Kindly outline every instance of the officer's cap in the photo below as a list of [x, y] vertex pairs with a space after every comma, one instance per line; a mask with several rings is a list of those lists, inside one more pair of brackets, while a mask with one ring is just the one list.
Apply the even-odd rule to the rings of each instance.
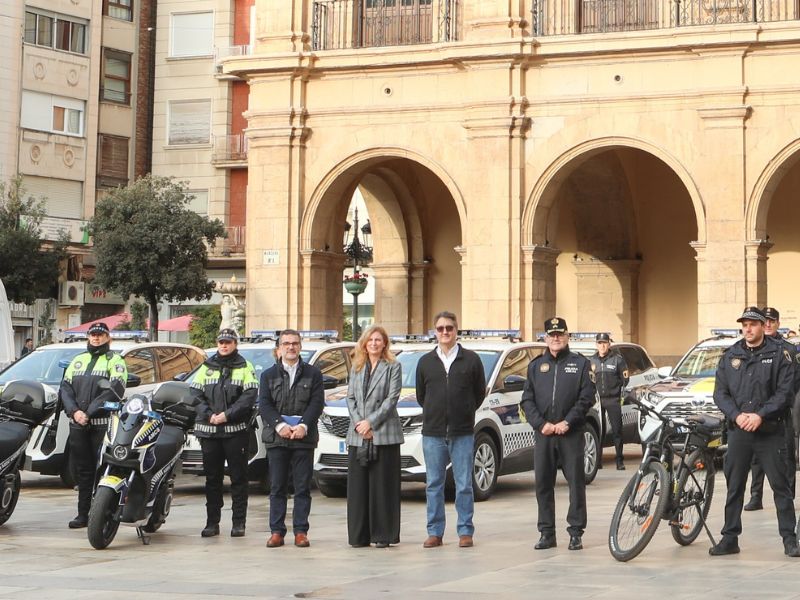
[[225, 328], [220, 330], [217, 337], [217, 341], [233, 341], [238, 343], [239, 339], [238, 333], [233, 329], [229, 328]]
[[754, 306], [751, 306], [744, 309], [742, 316], [736, 321], [740, 323], [746, 320], [759, 321], [763, 323], [766, 321], [765, 314], [759, 308]]
[[610, 334], [605, 332], [600, 332], [602, 333], [597, 333], [596, 338], [596, 342], [611, 342]]
[[89, 328], [87, 332], [88, 335], [97, 334], [109, 334], [110, 332], [109, 327], [103, 322], [99, 322], [92, 324]]
[[556, 317], [546, 320], [544, 323], [545, 332], [549, 335], [553, 333], [564, 333], [568, 330], [566, 321], [562, 318]]
[[763, 309], [763, 313], [766, 319], [769, 320], [780, 321], [780, 314], [778, 310], [772, 307], [766, 307]]

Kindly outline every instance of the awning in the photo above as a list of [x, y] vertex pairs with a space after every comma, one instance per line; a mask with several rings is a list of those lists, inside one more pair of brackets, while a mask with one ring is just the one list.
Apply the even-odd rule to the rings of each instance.
[[159, 322], [158, 331], [177, 332], [184, 332], [189, 331], [190, 323], [194, 315], [188, 314]]
[[76, 327], [69, 329], [64, 332], [65, 334], [86, 333], [91, 326], [96, 323], [102, 322], [106, 324], [110, 330], [114, 330], [117, 326], [126, 321], [131, 321], [131, 314], [125, 312], [84, 323]]

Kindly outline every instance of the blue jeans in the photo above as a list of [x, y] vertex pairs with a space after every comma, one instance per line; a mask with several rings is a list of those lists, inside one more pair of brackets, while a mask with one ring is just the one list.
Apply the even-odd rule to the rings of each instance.
[[474, 509], [474, 501], [472, 483], [472, 476], [474, 441], [473, 433], [449, 438], [441, 437], [423, 436], [423, 450], [426, 468], [427, 528], [428, 535], [443, 537], [445, 528], [445, 497], [444, 490], [447, 465], [451, 463], [456, 489], [455, 505], [458, 517], [457, 528], [457, 535], [473, 535], [474, 531], [473, 519]]

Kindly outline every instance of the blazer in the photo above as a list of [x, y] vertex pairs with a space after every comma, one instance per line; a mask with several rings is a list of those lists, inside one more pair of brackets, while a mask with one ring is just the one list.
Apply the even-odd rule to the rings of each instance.
[[373, 430], [373, 445], [403, 444], [404, 438], [396, 406], [400, 395], [402, 383], [402, 368], [399, 362], [388, 363], [382, 359], [371, 374], [368, 389], [364, 390], [364, 368], [360, 371], [351, 368], [347, 398], [347, 404], [351, 421], [347, 434], [346, 441], [349, 446], [360, 446], [363, 438], [355, 431], [355, 423], [365, 419], [369, 421]]

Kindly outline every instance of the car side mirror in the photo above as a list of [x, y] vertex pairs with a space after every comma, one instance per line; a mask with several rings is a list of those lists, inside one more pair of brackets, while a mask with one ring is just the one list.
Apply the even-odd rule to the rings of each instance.
[[657, 372], [659, 377], [661, 378], [665, 378], [669, 377], [674, 367], [670, 366], [663, 366], [665, 367], [660, 367]]
[[129, 373], [127, 379], [126, 388], [131, 388], [139, 386], [142, 382], [141, 377], [135, 374]]
[[67, 369], [69, 366], [71, 361], [68, 359], [60, 359], [58, 362], [58, 367], [63, 370], [63, 369]]
[[338, 379], [332, 376], [328, 375], [323, 375], [323, 389], [332, 389], [338, 387], [339, 383]]
[[522, 376], [514, 374], [511, 374], [504, 378], [503, 383], [503, 392], [511, 392], [522, 391], [526, 382], [526, 378]]
[[184, 372], [176, 374], [173, 378], [173, 381], [184, 381], [188, 373]]

